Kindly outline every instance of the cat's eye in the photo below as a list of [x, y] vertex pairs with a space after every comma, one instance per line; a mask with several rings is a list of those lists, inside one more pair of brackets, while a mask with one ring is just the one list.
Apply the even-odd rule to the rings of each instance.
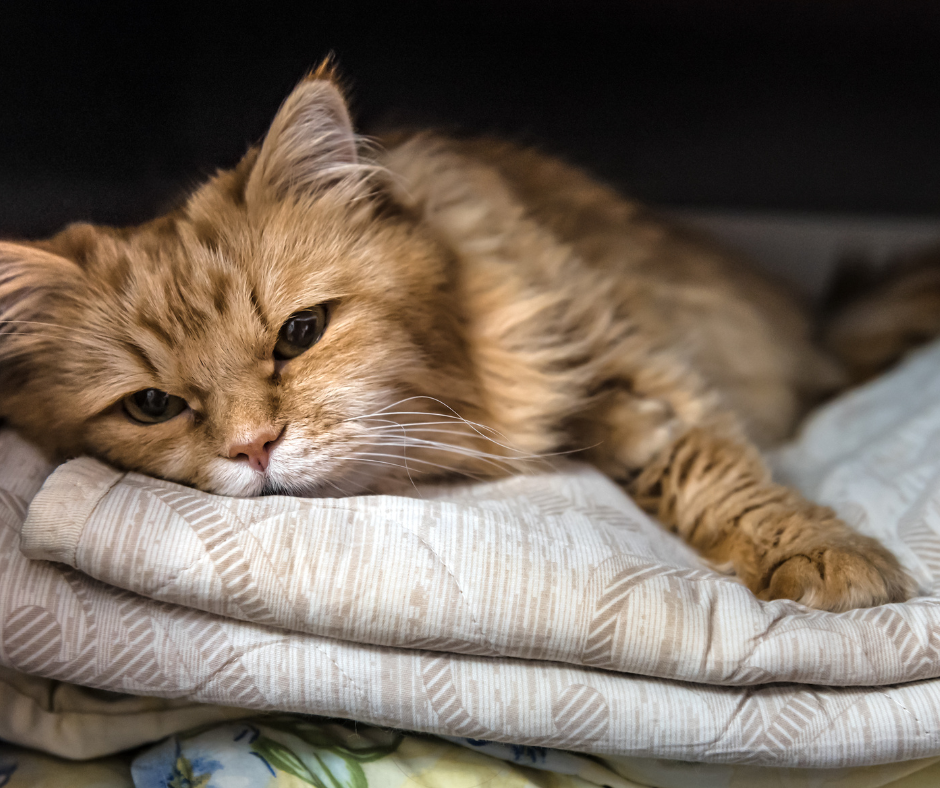
[[298, 312], [290, 316], [280, 329], [274, 351], [274, 358], [282, 362], [299, 356], [316, 343], [322, 336], [327, 326], [328, 316], [327, 308], [323, 305], [318, 305], [309, 309]]
[[123, 407], [128, 416], [135, 421], [145, 424], [153, 424], [167, 421], [176, 416], [188, 408], [187, 402], [182, 398], [154, 388], [148, 388], [126, 396], [122, 401]]

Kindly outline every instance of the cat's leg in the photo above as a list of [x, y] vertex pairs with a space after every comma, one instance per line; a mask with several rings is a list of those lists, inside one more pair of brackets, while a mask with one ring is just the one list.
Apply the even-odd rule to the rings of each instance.
[[762, 599], [790, 598], [819, 609], [838, 611], [906, 600], [912, 593], [915, 585], [893, 555], [876, 541], [852, 530], [828, 508], [810, 503], [790, 488], [774, 483], [758, 451], [741, 438], [726, 436], [722, 428], [694, 427], [673, 438], [640, 471], [628, 488], [637, 502], [716, 565], [728, 565], [753, 592]]
[[717, 566], [728, 567], [761, 599], [791, 598], [817, 608], [835, 611], [905, 600], [912, 594], [915, 585], [891, 553], [877, 542], [854, 531], [826, 507], [812, 504], [791, 488], [774, 483], [759, 452], [748, 439], [736, 418], [690, 376], [680, 379], [668, 374], [650, 375], [648, 364], [644, 375], [634, 375], [630, 386], [607, 385], [589, 421], [577, 427], [591, 439], [592, 449], [585, 453], [595, 465], [623, 485], [638, 503]]

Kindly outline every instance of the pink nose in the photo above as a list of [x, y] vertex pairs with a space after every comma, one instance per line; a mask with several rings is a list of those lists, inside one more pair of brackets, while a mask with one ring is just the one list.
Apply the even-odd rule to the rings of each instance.
[[283, 430], [272, 427], [266, 427], [258, 430], [241, 442], [234, 443], [229, 446], [229, 458], [237, 460], [245, 459], [253, 470], [260, 472], [265, 472], [269, 466], [271, 452], [283, 434]]

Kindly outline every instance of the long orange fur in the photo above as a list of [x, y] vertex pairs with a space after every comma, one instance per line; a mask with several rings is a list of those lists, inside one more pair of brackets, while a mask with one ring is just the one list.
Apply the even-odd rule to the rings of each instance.
[[[796, 493], [772, 482], [755, 447], [784, 438], [807, 405], [840, 385], [837, 365], [810, 342], [808, 321], [795, 300], [710, 241], [668, 224], [559, 160], [492, 140], [455, 141], [429, 133], [389, 137], [382, 146], [365, 146], [354, 135], [341, 92], [327, 67], [305, 79], [285, 101], [262, 144], [195, 191], [180, 208], [143, 226], [121, 229], [74, 224], [46, 242], [0, 244], [0, 416], [59, 458], [88, 452], [114, 464], [228, 495], [329, 495], [392, 491], [425, 479], [486, 478], [524, 470], [530, 459], [567, 451], [594, 463], [713, 562], [728, 566], [762, 598], [788, 597], [831, 611], [901, 600], [911, 594], [911, 581], [890, 553]], [[272, 354], [279, 332], [292, 313], [326, 304], [331, 320], [322, 340], [294, 359], [277, 361]], [[157, 425], [136, 423], [121, 404], [128, 395], [151, 388], [186, 399], [187, 409]], [[266, 434], [280, 435], [265, 472], [250, 466], [236, 448]]]

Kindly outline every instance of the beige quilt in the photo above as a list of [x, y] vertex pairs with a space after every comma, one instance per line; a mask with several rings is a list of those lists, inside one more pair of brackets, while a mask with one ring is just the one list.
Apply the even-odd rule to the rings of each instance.
[[820, 415], [799, 444], [781, 455], [780, 469], [866, 531], [885, 540], [918, 577], [924, 594], [902, 605], [839, 614], [817, 613], [790, 602], [760, 603], [735, 581], [712, 571], [641, 513], [617, 487], [589, 467], [567, 464], [547, 473], [486, 484], [421, 489], [406, 497], [228, 499], [110, 468], [86, 457], [53, 469], [9, 431], [0, 433], [0, 663], [24, 672], [112, 690], [260, 709], [281, 709], [339, 716], [413, 730], [630, 756], [812, 767], [851, 766], [940, 755], [940, 352], [938, 345], [898, 373], [845, 399]]

